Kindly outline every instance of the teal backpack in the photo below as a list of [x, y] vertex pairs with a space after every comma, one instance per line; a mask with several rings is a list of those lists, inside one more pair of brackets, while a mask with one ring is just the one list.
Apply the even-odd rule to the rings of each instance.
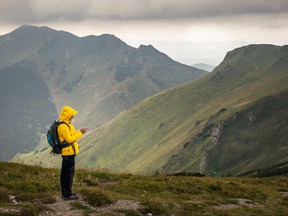
[[66, 147], [70, 145], [70, 144], [65, 141], [64, 142], [60, 142], [58, 135], [58, 126], [62, 124], [65, 124], [70, 128], [68, 124], [64, 122], [54, 121], [54, 122], [50, 127], [50, 128], [47, 133], [47, 140], [49, 144], [52, 148], [51, 154], [53, 153], [54, 155], [61, 154], [61, 151], [63, 147]]

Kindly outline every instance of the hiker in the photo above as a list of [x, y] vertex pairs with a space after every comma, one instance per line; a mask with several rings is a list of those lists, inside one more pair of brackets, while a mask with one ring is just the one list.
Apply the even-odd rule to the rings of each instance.
[[60, 142], [64, 142], [65, 141], [70, 144], [68, 147], [63, 147], [61, 151], [62, 159], [63, 157], [62, 166], [60, 180], [61, 183], [62, 197], [65, 200], [75, 200], [79, 198], [78, 194], [72, 193], [72, 188], [73, 180], [75, 169], [75, 159], [76, 155], [79, 151], [77, 140], [87, 131], [87, 128], [82, 128], [76, 131], [72, 123], [73, 116], [77, 114], [78, 112], [72, 108], [68, 106], [64, 106], [62, 109], [59, 120], [61, 122], [67, 123], [59, 125], [58, 130], [58, 134]]

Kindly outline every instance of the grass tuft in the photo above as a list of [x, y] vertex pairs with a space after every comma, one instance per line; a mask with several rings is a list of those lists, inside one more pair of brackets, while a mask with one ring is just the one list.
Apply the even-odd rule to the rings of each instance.
[[86, 201], [91, 205], [95, 207], [101, 207], [106, 205], [113, 204], [115, 201], [110, 197], [108, 195], [97, 189], [93, 189], [95, 188], [91, 189], [85, 189], [81, 190], [81, 193], [84, 197], [85, 201]]
[[167, 210], [161, 203], [153, 201], [147, 201], [140, 204], [144, 206], [140, 211], [142, 214], [146, 214], [146, 215], [150, 213], [151, 214], [157, 216], [162, 216], [169, 215], [168, 211]]

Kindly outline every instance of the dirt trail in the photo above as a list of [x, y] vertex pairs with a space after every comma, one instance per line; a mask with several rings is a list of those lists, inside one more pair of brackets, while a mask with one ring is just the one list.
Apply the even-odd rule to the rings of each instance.
[[[116, 211], [119, 210], [136, 210], [140, 208], [141, 206], [136, 202], [129, 200], [118, 200], [116, 203], [102, 207], [96, 208], [90, 205], [84, 201], [82, 197], [79, 198], [79, 200], [68, 201], [63, 199], [59, 197], [55, 197], [56, 201], [55, 203], [51, 204], [47, 204], [43, 205], [48, 208], [47, 209], [39, 214], [41, 216], [56, 216], [60, 215], [71, 216], [78, 216], [87, 215], [92, 216], [97, 215], [101, 215], [105, 213], [113, 212], [114, 215], [126, 215], [124, 214]], [[75, 204], [82, 207], [84, 209], [74, 208]]]

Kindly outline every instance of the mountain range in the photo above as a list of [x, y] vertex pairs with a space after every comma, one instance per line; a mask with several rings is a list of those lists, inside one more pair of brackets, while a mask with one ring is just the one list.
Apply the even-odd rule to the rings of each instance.
[[[143, 100], [120, 114], [112, 120], [93, 131], [80, 141], [81, 148], [77, 160], [77, 167], [87, 169], [107, 169], [113, 172], [152, 173], [169, 174], [182, 172], [199, 173], [211, 176], [236, 175], [286, 162], [288, 153], [287, 143], [288, 117], [288, 46], [260, 45], [250, 45], [228, 52], [223, 61], [210, 73], [196, 80], [163, 91]], [[61, 161], [49, 154], [50, 148], [45, 148], [26, 154], [17, 155], [12, 161], [30, 164], [36, 164], [49, 167], [59, 166]]]
[[193, 67], [204, 70], [209, 72], [214, 71], [212, 70], [216, 67], [208, 64], [202, 63], [196, 63], [198, 64], [193, 64], [192, 67]]
[[58, 118], [58, 114], [64, 105], [68, 105], [80, 111], [76, 119], [76, 126], [88, 127], [90, 131], [109, 121], [121, 112], [129, 108], [138, 102], [156, 93], [172, 87], [192, 80], [207, 74], [207, 72], [176, 62], [150, 45], [146, 46], [142, 45], [138, 48], [133, 48], [113, 35], [78, 37], [65, 31], [57, 31], [47, 27], [39, 27], [24, 25], [5, 35], [0, 36], [0, 98], [1, 102], [0, 115], [0, 141], [1, 147], [0, 160], [10, 160], [16, 153], [32, 151], [45, 135], [52, 122]]

